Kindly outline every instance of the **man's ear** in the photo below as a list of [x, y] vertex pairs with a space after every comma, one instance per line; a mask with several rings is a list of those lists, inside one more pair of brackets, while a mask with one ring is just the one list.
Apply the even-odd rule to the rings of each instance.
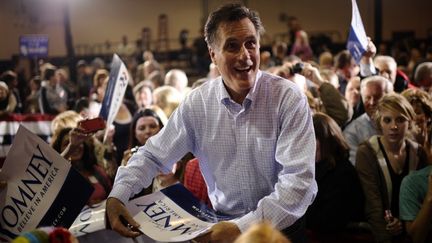
[[217, 66], [217, 64], [215, 56], [215, 51], [210, 47], [208, 47], [209, 54], [213, 63]]

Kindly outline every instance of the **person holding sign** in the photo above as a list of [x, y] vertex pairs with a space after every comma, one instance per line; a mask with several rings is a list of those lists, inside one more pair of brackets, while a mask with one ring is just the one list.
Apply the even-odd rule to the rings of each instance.
[[129, 213], [124, 205], [130, 198], [149, 185], [159, 171], [167, 173], [175, 162], [188, 152], [192, 152], [198, 159], [208, 189], [209, 197], [216, 211], [233, 216], [233, 220], [220, 222], [214, 225], [208, 233], [194, 240], [198, 242], [232, 242], [251, 225], [264, 219], [271, 221], [278, 230], [282, 230], [294, 242], [305, 242], [304, 229], [302, 217], [317, 193], [317, 186], [314, 178], [315, 148], [315, 138], [311, 113], [305, 96], [292, 82], [259, 70], [260, 58], [260, 35], [264, 30], [257, 13], [239, 4], [227, 4], [218, 9], [209, 16], [205, 28], [205, 35], [210, 55], [221, 76], [202, 85], [191, 92], [174, 112], [165, 127], [156, 135], [150, 138], [130, 159], [127, 166], [119, 168], [113, 189], [107, 201], [107, 215], [111, 226], [114, 230], [127, 237], [137, 237], [140, 233], [132, 229], [140, 226]]

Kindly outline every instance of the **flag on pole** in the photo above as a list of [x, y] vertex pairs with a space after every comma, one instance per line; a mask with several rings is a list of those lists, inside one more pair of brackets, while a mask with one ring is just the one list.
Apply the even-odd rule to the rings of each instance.
[[105, 142], [108, 134], [108, 128], [112, 125], [115, 118], [122, 103], [123, 99], [130, 77], [127, 69], [125, 65], [117, 54], [114, 54], [111, 66], [111, 71], [110, 71], [108, 84], [107, 86], [99, 115], [101, 117], [106, 121], [106, 128], [105, 132], [103, 141]]
[[352, 0], [352, 17], [349, 35], [347, 44], [347, 48], [357, 63], [360, 63], [361, 58], [364, 52], [366, 51], [368, 42], [367, 38], [361, 17], [356, 3], [356, 0]]

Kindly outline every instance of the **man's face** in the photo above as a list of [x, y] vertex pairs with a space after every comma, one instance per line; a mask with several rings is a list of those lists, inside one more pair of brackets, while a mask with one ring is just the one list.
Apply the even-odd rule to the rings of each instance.
[[359, 67], [355, 62], [353, 58], [352, 57], [350, 64], [347, 64], [342, 70], [346, 79], [348, 80], [355, 76], [359, 73]]
[[345, 92], [345, 97], [351, 106], [354, 107], [356, 106], [360, 99], [360, 79], [354, 78], [352, 78], [348, 83]]
[[384, 62], [378, 62], [375, 64], [376, 66], [379, 70], [380, 71], [379, 74], [380, 75], [388, 79], [394, 83], [396, 80], [397, 68], [394, 64], [386, 62], [382, 61]]
[[429, 70], [428, 74], [424, 76], [424, 77], [420, 82], [420, 86], [425, 88], [429, 90], [429, 92], [431, 91], [432, 83], [432, 70]]
[[213, 63], [216, 65], [231, 96], [235, 101], [237, 97], [244, 98], [254, 84], [260, 63], [259, 47], [259, 37], [253, 23], [247, 18], [242, 19], [242, 20], [234, 22], [224, 22], [220, 24], [218, 31], [216, 40], [212, 47], [209, 48], [210, 53]]
[[382, 86], [378, 83], [370, 82], [372, 83], [368, 83], [362, 95], [365, 111], [366, 112], [368, 116], [372, 118], [377, 108], [379, 100], [381, 99], [384, 94], [384, 91]]

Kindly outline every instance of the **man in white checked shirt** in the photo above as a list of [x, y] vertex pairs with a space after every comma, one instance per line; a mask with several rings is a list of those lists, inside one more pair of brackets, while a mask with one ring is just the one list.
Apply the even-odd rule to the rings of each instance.
[[121, 224], [119, 217], [123, 216], [130, 225], [139, 227], [123, 205], [129, 198], [148, 186], [159, 171], [163, 173], [169, 172], [169, 168], [185, 154], [190, 151], [197, 157], [208, 188], [209, 197], [215, 209], [223, 213], [236, 216], [234, 220], [218, 223], [212, 229], [211, 233], [196, 239], [199, 242], [231, 242], [252, 224], [263, 219], [269, 220], [280, 230], [287, 230], [290, 238], [295, 242], [303, 242], [301, 218], [316, 195], [317, 187], [314, 179], [315, 139], [311, 115], [305, 96], [297, 89], [294, 83], [259, 70], [259, 39], [263, 29], [260, 19], [256, 13], [238, 4], [229, 4], [221, 7], [209, 16], [205, 29], [206, 40], [213, 63], [217, 66], [221, 76], [204, 84], [190, 93], [172, 115], [164, 129], [152, 138], [131, 157], [127, 167], [119, 168], [113, 189], [107, 202], [107, 212], [112, 228], [124, 236], [133, 237], [140, 235]]

